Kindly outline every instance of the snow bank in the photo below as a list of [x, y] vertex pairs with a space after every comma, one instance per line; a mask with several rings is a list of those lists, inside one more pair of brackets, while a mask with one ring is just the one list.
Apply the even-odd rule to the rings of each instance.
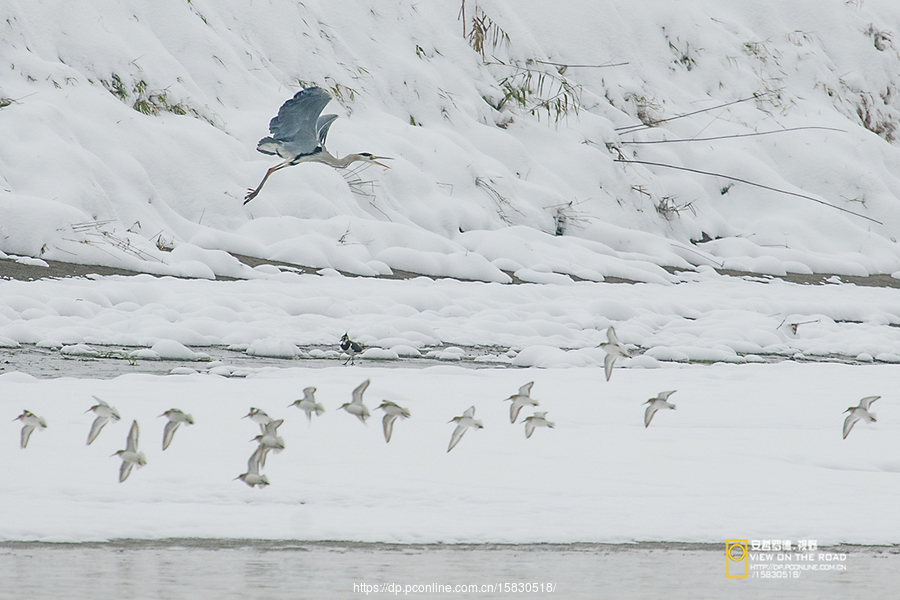
[[[15, 255], [126, 267], [157, 274], [208, 278], [281, 276], [245, 268], [223, 250], [370, 276], [399, 270], [488, 281], [509, 281], [504, 264], [528, 282], [565, 282], [563, 275], [598, 281], [610, 276], [648, 282], [672, 281], [660, 266], [708, 265], [761, 272], [897, 273], [900, 269], [899, 153], [895, 144], [900, 86], [900, 56], [893, 40], [900, 28], [900, 9], [888, 0], [773, 2], [646, 2], [639, 17], [610, 1], [577, 0], [547, 12], [544, 2], [494, 0], [469, 7], [461, 24], [458, 3], [399, 2], [373, 10], [364, 2], [273, 2], [260, 7], [233, 0], [214, 3], [165, 0], [151, 4], [102, 0], [74, 11], [45, 0], [0, 6], [0, 22], [6, 23], [0, 84], [4, 142], [0, 148], [0, 251]], [[332, 153], [367, 151], [392, 157], [391, 168], [342, 173], [317, 163], [276, 172], [257, 199], [244, 206], [243, 195], [275, 162], [254, 150], [269, 120], [297, 89], [314, 84], [327, 87], [335, 98], [325, 110], [339, 115], [327, 139]], [[484, 16], [496, 27], [481, 55], [460, 34]]]

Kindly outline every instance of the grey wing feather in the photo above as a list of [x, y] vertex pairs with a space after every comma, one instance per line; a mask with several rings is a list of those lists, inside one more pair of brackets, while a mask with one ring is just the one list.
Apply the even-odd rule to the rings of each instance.
[[26, 448], [28, 442], [32, 432], [35, 428], [34, 426], [26, 425], [22, 427], [21, 433], [20, 446], [22, 449]]
[[397, 419], [397, 415], [384, 414], [386, 415], [383, 418], [383, 423], [384, 435], [387, 443], [389, 443], [391, 438], [394, 421]]
[[327, 114], [319, 117], [316, 124], [317, 136], [317, 142], [324, 150], [327, 135], [331, 125], [338, 116], [334, 114]]
[[647, 408], [645, 412], [645, 427], [648, 427], [654, 415], [658, 409], [651, 403]]
[[514, 400], [510, 407], [510, 422], [514, 424], [521, 410], [522, 406], [521, 404], [517, 404]]
[[352, 394], [353, 402], [362, 404], [363, 400], [363, 394], [367, 388], [370, 384], [370, 380], [367, 379], [361, 384], [353, 390]]
[[312, 87], [300, 91], [282, 105], [277, 116], [272, 119], [269, 124], [270, 133], [277, 141], [290, 142], [294, 148], [303, 153], [310, 153], [314, 151], [317, 145], [317, 120], [321, 112], [331, 99], [330, 94], [322, 88]]
[[614, 327], [610, 326], [607, 331], [608, 342], [615, 345], [619, 343]]
[[856, 421], [859, 420], [855, 416], [851, 414], [845, 420], [843, 427], [843, 439], [846, 439]]
[[616, 356], [612, 354], [606, 354], [604, 361], [604, 368], [606, 380], [609, 381], [612, 373], [613, 368], [616, 358]]
[[165, 426], [162, 447], [163, 450], [166, 450], [170, 444], [178, 427], [181, 423], [173, 421], [169, 421]]
[[139, 435], [139, 429], [138, 424], [135, 419], [129, 432], [126, 444], [127, 451], [136, 453], [137, 451]]
[[124, 482], [128, 477], [133, 467], [134, 463], [127, 461], [123, 461], [120, 467], [119, 482]]
[[257, 463], [259, 469], [260, 469], [265, 467], [266, 459], [268, 454], [271, 448], [260, 446], [258, 447], [259, 455]]
[[873, 402], [879, 399], [881, 396], [870, 396], [860, 399], [859, 406], [868, 410]]
[[467, 428], [463, 426], [457, 426], [452, 435], [450, 443], [447, 452], [451, 451], [458, 443], [465, 432]]
[[105, 417], [99, 416], [94, 420], [87, 441], [87, 445], [90, 445], [96, 438], [109, 419]]

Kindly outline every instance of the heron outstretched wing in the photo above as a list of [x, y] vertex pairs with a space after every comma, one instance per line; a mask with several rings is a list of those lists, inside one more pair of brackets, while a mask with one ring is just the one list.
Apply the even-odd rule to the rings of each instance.
[[322, 115], [318, 118], [316, 126], [317, 132], [317, 142], [324, 150], [326, 137], [328, 133], [328, 131], [334, 120], [338, 118], [338, 115], [332, 114], [325, 115]]
[[270, 121], [269, 128], [271, 134], [278, 141], [290, 144], [293, 150], [299, 153], [312, 153], [316, 148], [318, 143], [317, 132], [317, 121], [320, 114], [331, 98], [330, 94], [322, 88], [312, 87], [300, 91], [282, 105], [277, 116]]

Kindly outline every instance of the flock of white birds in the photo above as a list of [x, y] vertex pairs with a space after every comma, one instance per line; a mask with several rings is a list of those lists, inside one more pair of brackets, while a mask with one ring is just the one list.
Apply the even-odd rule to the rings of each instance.
[[[235, 478], [252, 487], [264, 487], [271, 484], [263, 472], [269, 452], [279, 453], [285, 449], [284, 438], [278, 435], [278, 428], [284, 423], [284, 419], [274, 419], [261, 409], [252, 406], [244, 418], [248, 418], [260, 426], [260, 434], [252, 439], [258, 444], [248, 461], [247, 471]], [[128, 434], [125, 448], [115, 453], [122, 461], [119, 473], [119, 482], [125, 482], [135, 465], [139, 468], [147, 464], [146, 456], [139, 449], [139, 423], [134, 420]], [[85, 411], [96, 414], [87, 438], [88, 446], [94, 441], [108, 422], [121, 420], [119, 412], [105, 401], [95, 396], [97, 403]], [[858, 405], [847, 408], [842, 433], [845, 440], [858, 420], [868, 423], [876, 422], [876, 416], [868, 409], [881, 396], [868, 396], [861, 399]], [[412, 417], [409, 410], [389, 400], [384, 400], [374, 409], [383, 411], [382, 427], [386, 443], [390, 442], [395, 421]], [[468, 429], [483, 429], [483, 422], [475, 418], [475, 405], [448, 421], [456, 424], [446, 452], [453, 450]], [[168, 419], [163, 431], [162, 450], [168, 449], [180, 424], [194, 425], [193, 416], [173, 407], [159, 416]], [[605, 369], [606, 381], [610, 379], [616, 358], [630, 356], [629, 350], [618, 341], [614, 327], [608, 327], [607, 341], [599, 345], [606, 352]], [[355, 416], [365, 425], [371, 414], [362, 398], [372, 380], [366, 379], [352, 391], [352, 400], [337, 408]], [[538, 401], [530, 396], [534, 381], [525, 384], [504, 401], [510, 401], [510, 423], [515, 424], [523, 408], [540, 406]], [[16, 419], [22, 422], [20, 448], [25, 449], [35, 429], [42, 430], [48, 427], [46, 420], [25, 409]], [[303, 390], [304, 396], [289, 404], [304, 411], [310, 423], [313, 415], [321, 416], [326, 410], [315, 398], [316, 387], [309, 386]], [[647, 400], [644, 418], [645, 428], [649, 426], [655, 414], [662, 409], [674, 410], [677, 406], [667, 401], [677, 390], [669, 390]], [[523, 420], [526, 438], [530, 438], [538, 427], [554, 428], [555, 424], [547, 418], [547, 411], [536, 411]], [[344, 334], [339, 345], [347, 353], [349, 362], [363, 347]]]

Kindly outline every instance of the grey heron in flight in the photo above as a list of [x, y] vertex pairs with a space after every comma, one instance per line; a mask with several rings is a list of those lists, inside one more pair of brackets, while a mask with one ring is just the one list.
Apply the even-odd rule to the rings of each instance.
[[390, 158], [375, 156], [370, 153], [355, 153], [338, 158], [330, 154], [325, 148], [325, 139], [330, 127], [337, 116], [333, 114], [321, 115], [322, 111], [331, 99], [331, 95], [324, 89], [317, 87], [311, 87], [300, 91], [282, 105], [277, 115], [269, 122], [269, 130], [272, 135], [258, 141], [257, 150], [262, 153], [282, 157], [283, 162], [269, 168], [257, 188], [249, 190], [245, 197], [244, 205], [256, 197], [271, 174], [283, 168], [305, 162], [320, 162], [336, 168], [344, 168], [355, 162], [373, 163], [388, 168], [388, 166], [377, 161]]

